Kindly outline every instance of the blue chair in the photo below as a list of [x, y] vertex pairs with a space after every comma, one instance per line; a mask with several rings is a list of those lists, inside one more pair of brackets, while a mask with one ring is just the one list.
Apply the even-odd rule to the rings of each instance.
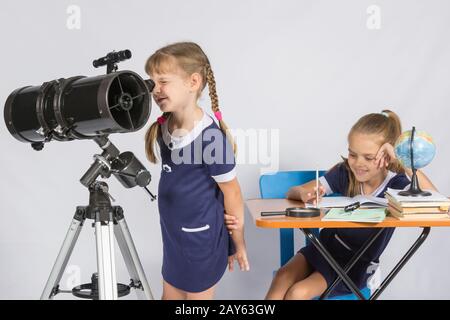
[[[271, 174], [265, 174], [261, 176], [259, 182], [261, 197], [264, 199], [285, 198], [288, 190], [293, 186], [300, 185], [315, 179], [316, 177], [316, 171], [281, 171]], [[280, 265], [282, 266], [288, 262], [294, 255], [294, 238], [293, 229], [282, 229], [280, 231]], [[347, 294], [349, 295], [333, 296], [326, 299], [330, 300], [359, 300], [354, 294]], [[365, 288], [361, 291], [365, 298], [370, 298], [370, 289]], [[318, 235], [320, 229], [313, 229], [314, 233]], [[321, 176], [327, 171], [319, 171], [319, 176]]]

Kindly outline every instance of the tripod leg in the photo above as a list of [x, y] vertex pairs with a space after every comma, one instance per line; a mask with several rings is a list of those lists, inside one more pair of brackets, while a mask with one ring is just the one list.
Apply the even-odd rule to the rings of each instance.
[[119, 209], [116, 216], [115, 235], [120, 249], [128, 270], [129, 274], [134, 285], [136, 285], [139, 290], [135, 291], [139, 299], [145, 299], [152, 300], [154, 299], [149, 285], [146, 278], [145, 274], [134, 244], [128, 227], [123, 215], [122, 209]]
[[63, 243], [46, 284], [46, 285], [40, 298], [41, 300], [52, 299], [58, 292], [58, 286], [64, 272], [77, 240], [82, 228], [85, 218], [79, 210], [78, 208], [75, 216], [71, 223]]
[[108, 209], [107, 212], [96, 212], [95, 229], [97, 253], [98, 280], [99, 300], [114, 300], [118, 298], [116, 275], [115, 268], [114, 245], [114, 239], [112, 214]]

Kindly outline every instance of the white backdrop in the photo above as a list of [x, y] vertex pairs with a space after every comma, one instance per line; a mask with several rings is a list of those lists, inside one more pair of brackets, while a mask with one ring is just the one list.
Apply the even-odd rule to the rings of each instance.
[[[346, 136], [352, 124], [363, 114], [389, 108], [399, 113], [405, 128], [414, 126], [431, 133], [437, 146], [436, 159], [424, 170], [443, 193], [450, 194], [448, 163], [450, 147], [447, 143], [448, 135], [450, 66], [449, 55], [450, 2], [444, 0], [416, 1], [355, 0], [351, 1], [180, 1], [49, 1], [5, 1], [1, 2], [0, 17], [1, 60], [0, 99], [2, 106], [13, 89], [27, 85], [39, 85], [44, 81], [78, 75], [92, 76], [106, 72], [92, 68], [93, 60], [113, 50], [131, 49], [133, 58], [118, 65], [120, 70], [133, 70], [145, 77], [144, 64], [147, 57], [161, 46], [177, 41], [194, 41], [200, 44], [209, 56], [216, 76], [219, 99], [225, 119], [231, 128], [247, 133], [257, 133], [258, 144], [241, 143], [242, 155], [255, 151], [257, 158], [242, 159], [237, 171], [245, 199], [259, 197], [258, 177], [268, 167], [284, 170], [328, 168], [347, 152]], [[92, 163], [92, 156], [101, 150], [92, 141], [50, 142], [41, 153], [14, 139], [0, 121], [0, 197], [0, 299], [35, 299], [39, 298], [77, 205], [87, 205], [88, 193], [78, 180]], [[449, 299], [450, 268], [450, 236], [447, 229], [431, 229], [430, 237], [381, 297], [385, 299]], [[162, 247], [157, 206], [141, 189], [125, 190], [115, 179], [109, 179], [110, 191], [124, 209], [126, 218], [155, 296], [160, 298]], [[277, 231], [256, 228], [246, 212], [246, 238], [252, 271], [227, 273], [218, 286], [217, 299], [263, 299], [278, 263], [278, 235]], [[96, 268], [93, 230], [88, 222], [84, 228], [61, 283], [62, 287], [75, 285], [78, 278], [87, 283]], [[135, 133], [111, 135], [111, 139], [121, 151], [131, 150], [151, 171], [153, 178], [150, 189], [156, 192], [160, 167], [147, 163], [144, 152], [144, 134], [147, 127]], [[382, 271], [384, 276], [417, 237], [419, 230], [397, 230], [382, 258]], [[123, 261], [118, 254], [118, 277], [121, 282], [129, 282]], [[152, 123], [160, 113], [155, 106], [149, 119]], [[199, 103], [209, 111], [208, 94]], [[297, 247], [303, 243], [298, 235]]]

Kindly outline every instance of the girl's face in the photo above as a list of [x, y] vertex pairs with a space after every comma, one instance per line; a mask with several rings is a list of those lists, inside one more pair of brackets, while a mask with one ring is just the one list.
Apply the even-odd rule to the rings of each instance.
[[383, 168], [378, 168], [376, 164], [375, 158], [378, 151], [381, 146], [382, 139], [379, 135], [373, 134], [365, 134], [356, 132], [349, 135], [349, 146], [348, 163], [352, 172], [355, 176], [357, 181], [362, 183], [371, 181], [374, 179], [378, 179], [383, 176], [385, 169]]
[[196, 101], [196, 88], [192, 86], [191, 77], [186, 74], [182, 69], [177, 66], [172, 66], [174, 67], [162, 69], [165, 70], [172, 70], [161, 73], [154, 73], [150, 75], [155, 84], [152, 94], [155, 102], [160, 108], [162, 112], [177, 112]]

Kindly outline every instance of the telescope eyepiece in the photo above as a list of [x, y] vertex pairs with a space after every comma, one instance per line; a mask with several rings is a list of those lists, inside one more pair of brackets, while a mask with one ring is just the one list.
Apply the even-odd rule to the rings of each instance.
[[114, 64], [131, 58], [132, 55], [130, 50], [126, 49], [126, 50], [119, 51], [117, 52], [113, 51], [109, 53], [105, 56], [97, 59], [93, 61], [93, 66], [96, 68], [106, 65]]
[[148, 88], [149, 92], [152, 92], [155, 86], [155, 85], [154, 81], [150, 79], [147, 79], [143, 81], [146, 83], [146, 84]]

